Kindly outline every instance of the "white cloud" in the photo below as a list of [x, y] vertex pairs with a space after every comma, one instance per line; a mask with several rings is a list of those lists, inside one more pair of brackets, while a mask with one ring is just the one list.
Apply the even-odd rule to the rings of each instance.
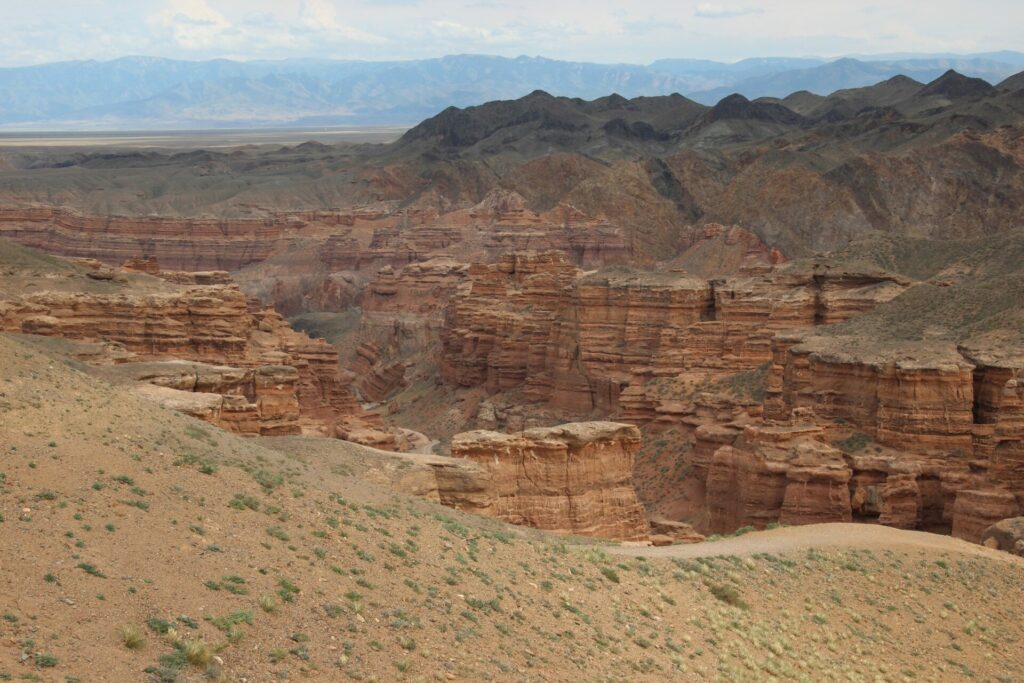
[[107, 59], [128, 54], [197, 59], [220, 57], [251, 59], [306, 57], [365, 59], [408, 59], [477, 52], [514, 56], [525, 54], [580, 61], [645, 63], [664, 57], [695, 57], [724, 60], [761, 56], [836, 56], [853, 53], [1024, 50], [1024, 2], [1017, 0], [906, 0], [860, 3], [813, 0], [551, 0], [126, 0], [117, 3], [110, 0], [4, 0], [5, 41], [0, 41], [0, 66], [70, 59]]
[[231, 24], [224, 15], [212, 8], [206, 0], [169, 0], [164, 8], [150, 19], [153, 25], [170, 33], [175, 43], [186, 50], [199, 50], [216, 45], [226, 31], [231, 28]]
[[384, 38], [346, 24], [339, 21], [334, 6], [327, 0], [301, 0], [299, 12], [299, 24], [312, 31], [332, 34], [337, 37], [352, 41], [364, 43], [381, 43], [388, 42]]
[[464, 41], [469, 44], [475, 43], [490, 44], [502, 44], [513, 43], [520, 40], [521, 36], [516, 32], [503, 27], [489, 28], [465, 24], [447, 20], [435, 20], [430, 23], [430, 33], [438, 38], [459, 41]]
[[763, 13], [763, 9], [756, 7], [745, 7], [721, 5], [716, 3], [701, 3], [697, 5], [694, 13], [696, 17], [711, 19], [723, 19]]

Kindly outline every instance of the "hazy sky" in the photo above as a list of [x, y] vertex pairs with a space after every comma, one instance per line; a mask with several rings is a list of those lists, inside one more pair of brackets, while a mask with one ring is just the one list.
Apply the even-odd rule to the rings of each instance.
[[106, 59], [127, 55], [149, 55], [190, 59], [221, 57], [240, 59], [299, 57], [395, 59], [432, 57], [457, 53], [481, 53], [514, 56], [523, 54], [584, 61], [646, 63], [662, 57], [697, 57], [728, 61], [751, 56], [836, 56], [845, 54], [901, 52], [973, 52], [1024, 48], [1024, 0], [887, 0], [863, 4], [854, 0], [684, 0], [655, 2], [599, 0], [201, 0], [1, 0], [4, 39], [0, 44], [0, 65], [9, 66], [73, 59]]

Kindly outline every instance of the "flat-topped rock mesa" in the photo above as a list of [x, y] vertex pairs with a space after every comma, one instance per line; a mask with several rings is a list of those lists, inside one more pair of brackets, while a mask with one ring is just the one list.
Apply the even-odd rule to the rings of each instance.
[[455, 435], [452, 444], [453, 459], [472, 461], [474, 468], [450, 468], [437, 470], [439, 498], [442, 503], [459, 509], [545, 530], [604, 538], [635, 541], [648, 540], [648, 522], [632, 485], [633, 461], [642, 439], [636, 426], [606, 422], [567, 423], [556, 427], [530, 429], [516, 434], [476, 431]]
[[[168, 280], [138, 272], [113, 270], [91, 262], [80, 264], [51, 259], [42, 269], [16, 267], [3, 270], [6, 298], [0, 300], [0, 330], [89, 342], [115, 343], [118, 352], [95, 360], [130, 364], [140, 362], [171, 364], [147, 366], [139, 378], [162, 388], [149, 390], [152, 395], [236, 432], [254, 434], [293, 434], [303, 432], [346, 438], [354, 436], [378, 445], [394, 445], [394, 438], [384, 431], [380, 417], [364, 411], [350, 388], [350, 378], [339, 369], [337, 350], [327, 342], [296, 331], [277, 313], [252, 302], [233, 284], [176, 284], [173, 273]], [[190, 361], [188, 369], [174, 361]]]
[[584, 275], [557, 253], [530, 253], [507, 254], [498, 264], [471, 266], [467, 281], [457, 291], [447, 315], [443, 335], [442, 377], [453, 386], [485, 386], [491, 393], [523, 385], [525, 397], [578, 415], [596, 409], [612, 415], [621, 409], [641, 423], [655, 419], [659, 405], [644, 391], [648, 378], [688, 372], [714, 374], [755, 368], [771, 359], [771, 337], [781, 330], [838, 322], [897, 296], [908, 282], [892, 274], [848, 272], [840, 269], [781, 266], [768, 272], [719, 280], [702, 280], [679, 273], [647, 272], [617, 267]]

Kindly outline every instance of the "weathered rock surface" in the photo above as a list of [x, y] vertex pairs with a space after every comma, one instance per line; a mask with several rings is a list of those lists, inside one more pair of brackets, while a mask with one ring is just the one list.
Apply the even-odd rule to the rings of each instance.
[[251, 369], [209, 365], [184, 361], [129, 363], [117, 367], [119, 374], [129, 374], [135, 381], [144, 383], [139, 388], [140, 393], [157, 400], [164, 405], [213, 423], [222, 428], [236, 433], [272, 436], [299, 434], [301, 430], [298, 394], [299, 374], [295, 367], [287, 366], [261, 366]]
[[583, 275], [557, 253], [510, 254], [497, 264], [470, 267], [467, 283], [458, 289], [445, 322], [442, 377], [454, 386], [485, 386], [491, 393], [523, 385], [525, 397], [576, 415], [596, 410], [613, 415], [621, 408], [639, 421], [656, 418], [658, 399], [646, 397], [647, 378], [691, 372], [711, 374], [753, 369], [771, 359], [771, 339], [779, 330], [838, 322], [896, 296], [907, 284], [902, 279], [882, 273], [859, 273], [823, 268], [781, 268], [766, 274], [715, 281], [700, 280], [677, 273], [649, 273], [617, 268]]
[[982, 534], [981, 544], [1018, 555], [1024, 556], [1024, 517], [1016, 517], [1002, 520], [987, 528]]
[[605, 422], [563, 424], [557, 427], [531, 429], [517, 434], [477, 431], [457, 435], [452, 442], [452, 457], [472, 461], [476, 466], [473, 471], [438, 471], [438, 488], [441, 503], [514, 523], [559, 532], [625, 540], [647, 540], [648, 524], [631, 482], [634, 457], [642, 439], [636, 426]]
[[[302, 262], [309, 273], [345, 271], [371, 273], [384, 266], [396, 268], [437, 257], [457, 255], [461, 258], [493, 259], [508, 251], [535, 249], [559, 250], [580, 265], [590, 268], [629, 261], [632, 251], [622, 229], [601, 216], [588, 216], [566, 204], [544, 211], [531, 210], [521, 196], [509, 190], [493, 189], [475, 204], [399, 208], [396, 202], [352, 207], [341, 210], [293, 211], [268, 211], [258, 218], [238, 218], [95, 216], [48, 206], [0, 207], [0, 235], [28, 246], [67, 256], [89, 257], [147, 272], [150, 259], [166, 268], [187, 271], [236, 271], [249, 266], [279, 261], [294, 266]], [[280, 278], [286, 290], [291, 277], [268, 268], [263, 274]]]
[[1001, 520], [1018, 516], [1021, 510], [1016, 497], [1013, 493], [1002, 489], [985, 489], [983, 490], [962, 490], [957, 493], [955, 506], [952, 532], [954, 536], [977, 543], [981, 543], [986, 530]]
[[[327, 342], [295, 331], [278, 313], [253, 303], [234, 285], [177, 284], [135, 271], [111, 271], [115, 277], [99, 280], [87, 276], [107, 270], [89, 265], [69, 267], [59, 278], [51, 272], [13, 270], [3, 273], [5, 298], [0, 298], [0, 330], [85, 341], [116, 344], [121, 351], [116, 357], [107, 353], [104, 358], [118, 362], [161, 362], [137, 367], [142, 376], [137, 379], [163, 387], [161, 391], [145, 390], [166, 403], [242, 434], [292, 434], [304, 432], [361, 440], [379, 446], [394, 447], [395, 437], [385, 430], [381, 417], [363, 410], [351, 388], [351, 377], [340, 371], [337, 350]], [[182, 365], [167, 361], [188, 361]]]

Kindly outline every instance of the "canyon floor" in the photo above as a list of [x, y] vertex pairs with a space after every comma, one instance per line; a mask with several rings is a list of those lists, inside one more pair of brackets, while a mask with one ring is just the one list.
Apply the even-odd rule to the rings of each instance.
[[[391, 455], [339, 441], [298, 437], [246, 440], [153, 404], [95, 377], [89, 368], [55, 355], [33, 337], [0, 336], [0, 411], [5, 437], [0, 463], [0, 555], [6, 568], [0, 579], [0, 677], [21, 680], [505, 680], [847, 680], [864, 681], [1016, 680], [1024, 664], [1019, 606], [1024, 598], [1024, 560], [947, 538], [866, 525], [784, 528], [685, 547], [645, 549], [548, 534], [464, 514], [391, 489], [417, 455]], [[307, 457], [296, 457], [306, 440], [319, 447]]]

